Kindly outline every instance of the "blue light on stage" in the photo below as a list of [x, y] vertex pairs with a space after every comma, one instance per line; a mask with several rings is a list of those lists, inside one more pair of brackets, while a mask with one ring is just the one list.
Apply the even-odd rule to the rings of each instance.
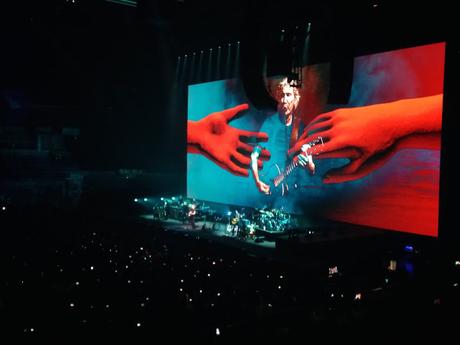
[[404, 248], [405, 251], [408, 252], [412, 252], [414, 251], [414, 247], [410, 245], [406, 245]]

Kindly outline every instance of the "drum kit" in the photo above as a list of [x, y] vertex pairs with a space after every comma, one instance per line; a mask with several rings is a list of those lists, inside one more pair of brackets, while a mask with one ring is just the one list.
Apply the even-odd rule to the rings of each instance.
[[284, 212], [278, 209], [272, 209], [270, 210], [262, 209], [258, 211], [257, 219], [257, 223], [260, 229], [271, 232], [282, 232], [286, 231], [290, 228], [291, 224], [291, 218], [290, 214]]
[[215, 211], [208, 206], [203, 203], [198, 202], [193, 199], [186, 198], [180, 197], [173, 197], [171, 198], [163, 198], [159, 201], [153, 206], [153, 213], [154, 219], [164, 220], [167, 219], [173, 219], [178, 220], [183, 222], [187, 222], [190, 214], [190, 209], [193, 204], [195, 219], [200, 220], [204, 219], [211, 220], [215, 215]]

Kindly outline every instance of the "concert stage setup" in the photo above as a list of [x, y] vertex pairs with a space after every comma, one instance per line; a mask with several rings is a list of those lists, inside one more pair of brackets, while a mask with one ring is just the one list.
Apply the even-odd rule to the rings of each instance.
[[140, 217], [144, 222], [159, 224], [164, 230], [178, 233], [197, 238], [203, 238], [226, 245], [243, 249], [255, 255], [272, 256], [281, 252], [296, 250], [321, 242], [336, 242], [346, 239], [366, 238], [378, 236], [383, 233], [376, 229], [357, 229], [354, 225], [347, 228], [343, 225], [339, 228], [328, 226], [316, 224], [300, 215], [293, 215], [277, 209], [259, 209], [199, 201], [185, 196], [151, 198], [136, 198], [134, 202], [138, 204], [149, 213], [142, 212]]

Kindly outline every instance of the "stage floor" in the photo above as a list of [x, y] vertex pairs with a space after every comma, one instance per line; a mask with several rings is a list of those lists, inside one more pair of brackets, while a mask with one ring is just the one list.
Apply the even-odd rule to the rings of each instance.
[[163, 226], [166, 231], [172, 231], [199, 238], [204, 238], [238, 248], [252, 252], [256, 255], [262, 254], [273, 255], [276, 247], [276, 242], [274, 238], [266, 238], [266, 236], [257, 235], [256, 240], [248, 238], [247, 239], [238, 237], [231, 236], [231, 233], [227, 229], [227, 224], [223, 223], [217, 223], [197, 221], [195, 228], [188, 224], [178, 220], [173, 219], [161, 220], [154, 220], [152, 215], [141, 215], [141, 217], [144, 221], [153, 222], [158, 222]]

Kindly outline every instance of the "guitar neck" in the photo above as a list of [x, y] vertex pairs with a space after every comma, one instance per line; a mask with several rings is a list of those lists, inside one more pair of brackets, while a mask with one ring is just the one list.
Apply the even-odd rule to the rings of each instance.
[[[296, 158], [298, 159], [293, 159], [291, 163], [277, 176], [275, 177], [274, 182], [275, 187], [276, 187], [284, 181], [299, 164], [299, 160], [297, 155]], [[308, 148], [318, 144], [324, 145], [323, 139], [320, 135], [318, 138], [311, 142], [302, 146], [302, 150], [303, 152], [307, 152]], [[304, 150], [303, 148], [304, 146], [305, 148]]]
[[276, 178], [275, 176], [274, 183], [275, 187], [276, 187], [285, 180], [296, 167], [298, 167], [298, 159], [294, 159], [284, 170], [282, 173], [280, 173]]

